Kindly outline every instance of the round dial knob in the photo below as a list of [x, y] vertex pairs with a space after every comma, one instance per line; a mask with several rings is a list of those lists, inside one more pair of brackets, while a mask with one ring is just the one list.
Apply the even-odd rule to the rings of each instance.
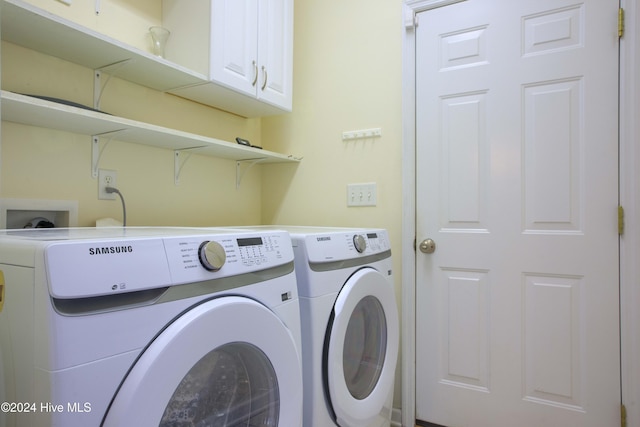
[[225, 264], [226, 258], [226, 253], [223, 247], [218, 242], [212, 241], [204, 241], [199, 248], [199, 259], [204, 268], [210, 271], [218, 271]]
[[362, 235], [354, 235], [353, 237], [353, 241], [355, 248], [357, 252], [362, 253], [365, 251], [366, 247], [366, 241]]

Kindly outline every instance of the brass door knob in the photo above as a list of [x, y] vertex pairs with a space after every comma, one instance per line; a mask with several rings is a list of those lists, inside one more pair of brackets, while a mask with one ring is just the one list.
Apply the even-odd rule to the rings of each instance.
[[432, 254], [436, 249], [436, 244], [434, 240], [429, 238], [427, 238], [420, 243], [419, 247], [420, 251], [426, 254]]

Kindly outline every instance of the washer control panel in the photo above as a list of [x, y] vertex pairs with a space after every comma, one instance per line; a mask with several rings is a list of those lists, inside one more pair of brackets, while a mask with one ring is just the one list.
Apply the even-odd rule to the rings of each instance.
[[265, 270], [293, 262], [293, 250], [289, 234], [283, 231], [262, 231], [258, 232], [232, 231], [208, 234], [205, 229], [193, 233], [177, 235], [107, 239], [89, 239], [54, 242], [47, 247], [45, 253], [51, 295], [57, 298], [79, 298], [135, 291], [234, 276]]
[[174, 283], [179, 283], [225, 277], [242, 274], [278, 266], [293, 261], [293, 253], [289, 236], [284, 232], [269, 231], [256, 234], [248, 234], [229, 236], [214, 236], [204, 239], [200, 236], [164, 239], [171, 275]]

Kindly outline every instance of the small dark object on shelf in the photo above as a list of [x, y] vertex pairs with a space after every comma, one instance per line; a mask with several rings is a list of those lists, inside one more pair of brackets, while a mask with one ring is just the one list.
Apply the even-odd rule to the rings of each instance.
[[261, 146], [253, 145], [247, 140], [239, 137], [236, 137], [236, 141], [238, 144], [254, 148], [261, 149], [263, 148]]

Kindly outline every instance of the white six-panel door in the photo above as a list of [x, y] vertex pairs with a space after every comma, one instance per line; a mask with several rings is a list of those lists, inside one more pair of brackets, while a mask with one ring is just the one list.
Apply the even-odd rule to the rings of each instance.
[[617, 204], [618, 200], [618, 69], [617, 2], [613, 0], [548, 0], [526, 1], [500, 0], [471, 0], [419, 13], [416, 31], [417, 241], [432, 237], [437, 246], [433, 254], [416, 253], [416, 418], [441, 425], [478, 427], [601, 426], [619, 425], [620, 386]]

